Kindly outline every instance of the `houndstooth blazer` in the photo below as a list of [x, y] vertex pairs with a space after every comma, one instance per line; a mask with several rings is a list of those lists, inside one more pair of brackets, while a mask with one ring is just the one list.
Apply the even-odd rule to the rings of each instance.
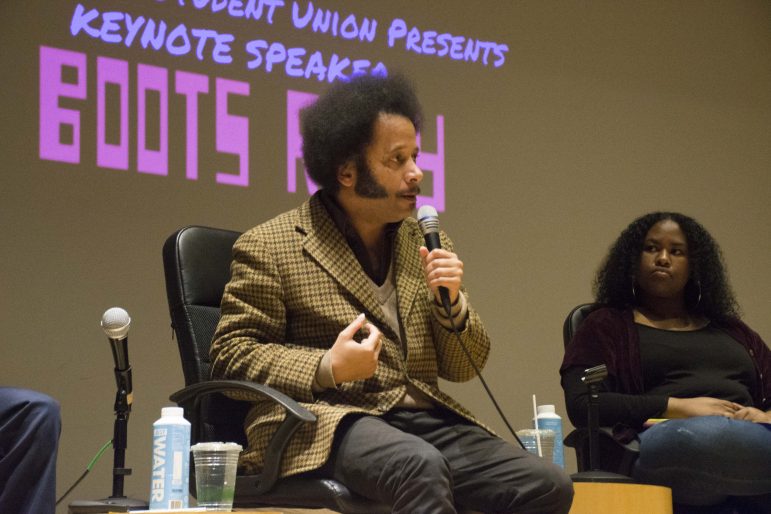
[[[438, 388], [438, 376], [451, 381], [467, 381], [476, 375], [455, 338], [435, 320], [429, 306], [433, 298], [425, 282], [418, 249], [424, 242], [416, 221], [408, 217], [395, 235], [393, 261], [403, 338], [389, 327], [369, 279], [317, 195], [298, 207], [244, 233], [234, 245], [231, 278], [222, 298], [222, 315], [211, 347], [212, 377], [253, 381], [270, 386], [292, 397], [317, 416], [318, 422], [301, 427], [289, 443], [282, 464], [282, 477], [318, 468], [328, 459], [336, 426], [346, 414], [357, 412], [380, 416], [401, 401], [408, 381], [439, 404], [478, 424], [473, 415]], [[361, 312], [383, 332], [383, 344], [376, 373], [369, 379], [346, 383], [314, 395], [311, 384], [321, 359], [343, 329]], [[255, 403], [244, 422], [249, 445], [239, 463], [248, 473], [261, 470], [265, 447], [284, 415], [281, 408], [266, 401]], [[469, 316], [461, 336], [478, 367], [482, 368], [488, 356], [490, 341], [476, 312], [469, 306]], [[444, 248], [451, 248], [451, 242], [442, 234]]]

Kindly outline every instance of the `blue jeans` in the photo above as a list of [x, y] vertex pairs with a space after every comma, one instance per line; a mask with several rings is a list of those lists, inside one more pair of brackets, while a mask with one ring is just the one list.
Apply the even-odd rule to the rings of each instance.
[[720, 416], [706, 416], [683, 419], [675, 419], [657, 424], [640, 434], [640, 455], [633, 472], [635, 479], [641, 482], [664, 485], [672, 488], [674, 502], [690, 505], [715, 505], [732, 496], [758, 496], [763, 504], [762, 512], [771, 512], [771, 430], [766, 426], [752, 422], [728, 419]]

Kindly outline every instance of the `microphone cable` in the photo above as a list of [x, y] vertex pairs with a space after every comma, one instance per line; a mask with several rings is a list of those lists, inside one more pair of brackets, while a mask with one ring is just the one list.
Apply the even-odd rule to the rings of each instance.
[[[451, 328], [464, 354], [479, 378], [488, 396], [511, 434], [523, 449], [527, 451], [522, 442], [513, 429], [498, 403], [466, 346], [461, 338], [452, 315], [452, 311], [448, 288], [439, 285], [437, 292], [440, 298], [440, 306], [444, 308], [447, 317], [450, 321]], [[425, 245], [429, 252], [442, 247], [437, 210], [432, 206], [423, 204], [418, 211], [417, 216], [418, 225], [424, 237]], [[462, 294], [459, 290], [458, 294]]]
[[[442, 302], [444, 308], [451, 325], [453, 334], [454, 334], [461, 348], [478, 377], [499, 415], [504, 422], [509, 431], [523, 450], [527, 450], [522, 442], [513, 429], [507, 418], [500, 407], [494, 395], [485, 380], [480, 370], [476, 364], [460, 335], [451, 312], [451, 307], [449, 303], [449, 296], [447, 296], [448, 300]], [[463, 294], [459, 290], [458, 294]]]
[[72, 492], [75, 488], [86, 476], [91, 470], [96, 463], [102, 455], [112, 444], [113, 440], [111, 438], [108, 442], [103, 445], [87, 466], [86, 469], [67, 491], [56, 501], [55, 505], [58, 506], [60, 502]]

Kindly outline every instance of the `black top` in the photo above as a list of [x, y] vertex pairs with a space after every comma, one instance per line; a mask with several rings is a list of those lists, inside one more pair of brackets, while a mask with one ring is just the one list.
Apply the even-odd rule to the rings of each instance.
[[747, 351], [725, 332], [709, 326], [693, 331], [672, 331], [636, 324], [639, 336], [644, 386], [646, 393], [684, 398], [705, 396], [732, 401], [747, 406], [753, 406], [750, 392], [755, 385], [755, 368]]
[[[640, 355], [644, 389], [643, 394], [630, 394], [611, 392], [617, 389], [614, 376], [607, 377], [600, 405], [600, 422], [606, 423], [610, 420], [626, 420], [636, 426], [641, 425], [646, 419], [662, 417], [669, 397], [685, 398], [707, 396], [733, 401], [746, 406], [753, 406], [751, 391], [757, 378], [754, 365], [746, 349], [727, 333], [710, 325], [697, 331], [674, 331], [655, 328], [635, 323], [634, 327], [640, 339]], [[573, 367], [563, 373], [563, 387], [568, 398], [574, 398], [587, 389], [581, 379], [584, 367]]]

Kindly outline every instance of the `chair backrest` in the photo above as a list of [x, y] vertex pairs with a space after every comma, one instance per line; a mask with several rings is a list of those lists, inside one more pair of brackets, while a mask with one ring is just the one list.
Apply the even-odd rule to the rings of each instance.
[[[220, 301], [230, 276], [230, 266], [232, 259], [232, 246], [241, 233], [234, 231], [198, 226], [189, 226], [178, 230], [168, 237], [163, 247], [163, 257], [167, 296], [173, 330], [177, 340], [186, 386], [210, 379], [211, 365], [209, 350], [220, 316]], [[249, 404], [245, 402], [237, 402], [220, 395], [212, 395], [203, 400], [196, 410], [193, 405], [185, 406], [186, 411], [195, 409], [191, 415], [195, 420], [192, 432], [193, 443], [200, 440], [217, 440], [245, 442], [242, 422]]]
[[594, 303], [585, 303], [577, 306], [572, 309], [567, 316], [563, 324], [563, 343], [566, 348], [581, 324], [589, 314], [598, 308], [598, 305]]

